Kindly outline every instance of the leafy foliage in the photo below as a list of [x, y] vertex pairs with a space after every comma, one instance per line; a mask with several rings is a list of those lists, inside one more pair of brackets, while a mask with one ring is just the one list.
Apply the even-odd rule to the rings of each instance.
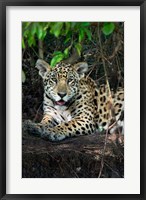
[[[30, 48], [34, 48], [38, 51], [39, 42], [40, 40], [42, 45], [44, 41], [48, 44], [49, 47], [50, 41], [50, 36], [54, 41], [62, 39], [61, 40], [62, 44], [62, 48], [60, 49], [54, 48], [54, 50], [51, 54], [51, 59], [48, 60], [51, 66], [53, 67], [59, 62], [65, 59], [69, 58], [70, 54], [74, 48], [80, 57], [81, 55], [84, 44], [89, 42], [94, 43], [96, 38], [97, 41], [98, 37], [98, 33], [93, 31], [94, 24], [99, 28], [101, 32], [105, 37], [105, 38], [111, 36], [109, 35], [113, 34], [116, 26], [114, 22], [97, 23], [87, 22], [23, 22], [22, 25], [22, 47], [23, 51], [24, 51]], [[25, 82], [25, 73], [24, 71], [22, 72], [23, 76], [23, 82]], [[40, 54], [36, 58], [41, 57]], [[43, 46], [40, 47], [41, 51], [43, 47]], [[51, 52], [47, 52], [48, 55]]]
[[[37, 40], [44, 40], [44, 39], [48, 33], [53, 35], [57, 38], [64, 36], [64, 45], [68, 45], [64, 50], [63, 52], [54, 52], [50, 65], [53, 66], [58, 62], [64, 59], [69, 57], [69, 52], [72, 47], [75, 47], [79, 55], [81, 54], [82, 48], [82, 42], [86, 39], [90, 41], [92, 40], [91, 23], [89, 22], [23, 22], [22, 27], [22, 34], [23, 32], [22, 39], [22, 47], [24, 50], [28, 44], [29, 47], [38, 45], [37, 44]], [[110, 34], [114, 31], [116, 25], [112, 22], [107, 22], [103, 24], [102, 31], [106, 36]]]
[[49, 26], [49, 23], [41, 22], [23, 22], [22, 25], [22, 48], [25, 48], [26, 46], [26, 40], [27, 42], [29, 47], [34, 46], [38, 45], [37, 44], [36, 42], [37, 40], [38, 39], [43, 40], [45, 37], [47, 33], [47, 30]]
[[115, 25], [112, 21], [111, 23], [107, 22], [105, 23], [104, 24], [102, 30], [103, 32], [106, 36], [111, 34], [111, 32], [112, 34], [115, 28]]
[[64, 46], [68, 45], [64, 50], [63, 52], [54, 52], [53, 57], [50, 64], [53, 66], [58, 62], [64, 59], [69, 57], [69, 52], [72, 47], [75, 47], [79, 55], [81, 54], [82, 46], [81, 44], [85, 38], [86, 39], [91, 40], [92, 38], [92, 34], [90, 28], [91, 23], [89, 22], [23, 22], [22, 29], [23, 36], [22, 37], [22, 48], [25, 49], [27, 45], [28, 46], [30, 47], [38, 45], [37, 44], [37, 40], [44, 40], [47, 34], [51, 34], [55, 36], [54, 37], [58, 38], [62, 36], [65, 38], [64, 41]]

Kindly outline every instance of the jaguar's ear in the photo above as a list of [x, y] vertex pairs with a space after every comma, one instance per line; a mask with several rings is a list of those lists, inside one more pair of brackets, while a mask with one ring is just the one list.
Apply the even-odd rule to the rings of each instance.
[[44, 60], [38, 59], [36, 63], [36, 66], [35, 67], [39, 70], [39, 74], [43, 79], [45, 75], [45, 74], [50, 71], [50, 65], [46, 62]]
[[74, 65], [74, 66], [76, 70], [80, 76], [84, 76], [85, 73], [88, 72], [89, 68], [88, 64], [85, 62], [80, 62]]

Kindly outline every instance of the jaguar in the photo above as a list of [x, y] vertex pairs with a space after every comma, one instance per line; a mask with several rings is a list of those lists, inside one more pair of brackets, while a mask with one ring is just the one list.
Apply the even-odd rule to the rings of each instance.
[[101, 130], [107, 130], [112, 133], [119, 127], [121, 127], [123, 123], [124, 101], [124, 90], [121, 86], [115, 92], [109, 88], [109, 84], [103, 84], [98, 87], [94, 80], [86, 74], [89, 70], [89, 65], [85, 62], [81, 62], [74, 64], [68, 64], [61, 62], [54, 67], [53, 68], [46, 62], [44, 60], [38, 59], [36, 63], [36, 67], [39, 71], [39, 75], [43, 78], [44, 91], [43, 112], [43, 117], [40, 123], [35, 123], [28, 120], [25, 124], [29, 133], [40, 137], [47, 140], [54, 141], [59, 141], [64, 139], [70, 137], [93, 134]]

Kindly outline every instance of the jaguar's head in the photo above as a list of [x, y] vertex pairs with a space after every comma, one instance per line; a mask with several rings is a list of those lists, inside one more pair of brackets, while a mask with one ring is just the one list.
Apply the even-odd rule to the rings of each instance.
[[84, 62], [81, 62], [74, 65], [63, 63], [62, 62], [58, 64], [54, 67], [52, 68], [49, 64], [44, 61], [39, 59], [36, 63], [36, 66], [39, 71], [40, 76], [43, 78], [44, 86], [44, 91], [47, 97], [49, 97], [56, 105], [60, 105], [60, 106], [64, 105], [69, 102], [72, 98], [74, 98], [78, 91], [79, 87], [79, 81], [84, 75], [84, 73], [88, 71], [88, 64]]

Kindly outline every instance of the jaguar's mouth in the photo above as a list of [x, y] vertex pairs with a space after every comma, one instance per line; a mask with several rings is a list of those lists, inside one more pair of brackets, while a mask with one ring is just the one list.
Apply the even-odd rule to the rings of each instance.
[[61, 106], [65, 105], [67, 103], [65, 101], [61, 100], [60, 101], [56, 101], [55, 104]]

